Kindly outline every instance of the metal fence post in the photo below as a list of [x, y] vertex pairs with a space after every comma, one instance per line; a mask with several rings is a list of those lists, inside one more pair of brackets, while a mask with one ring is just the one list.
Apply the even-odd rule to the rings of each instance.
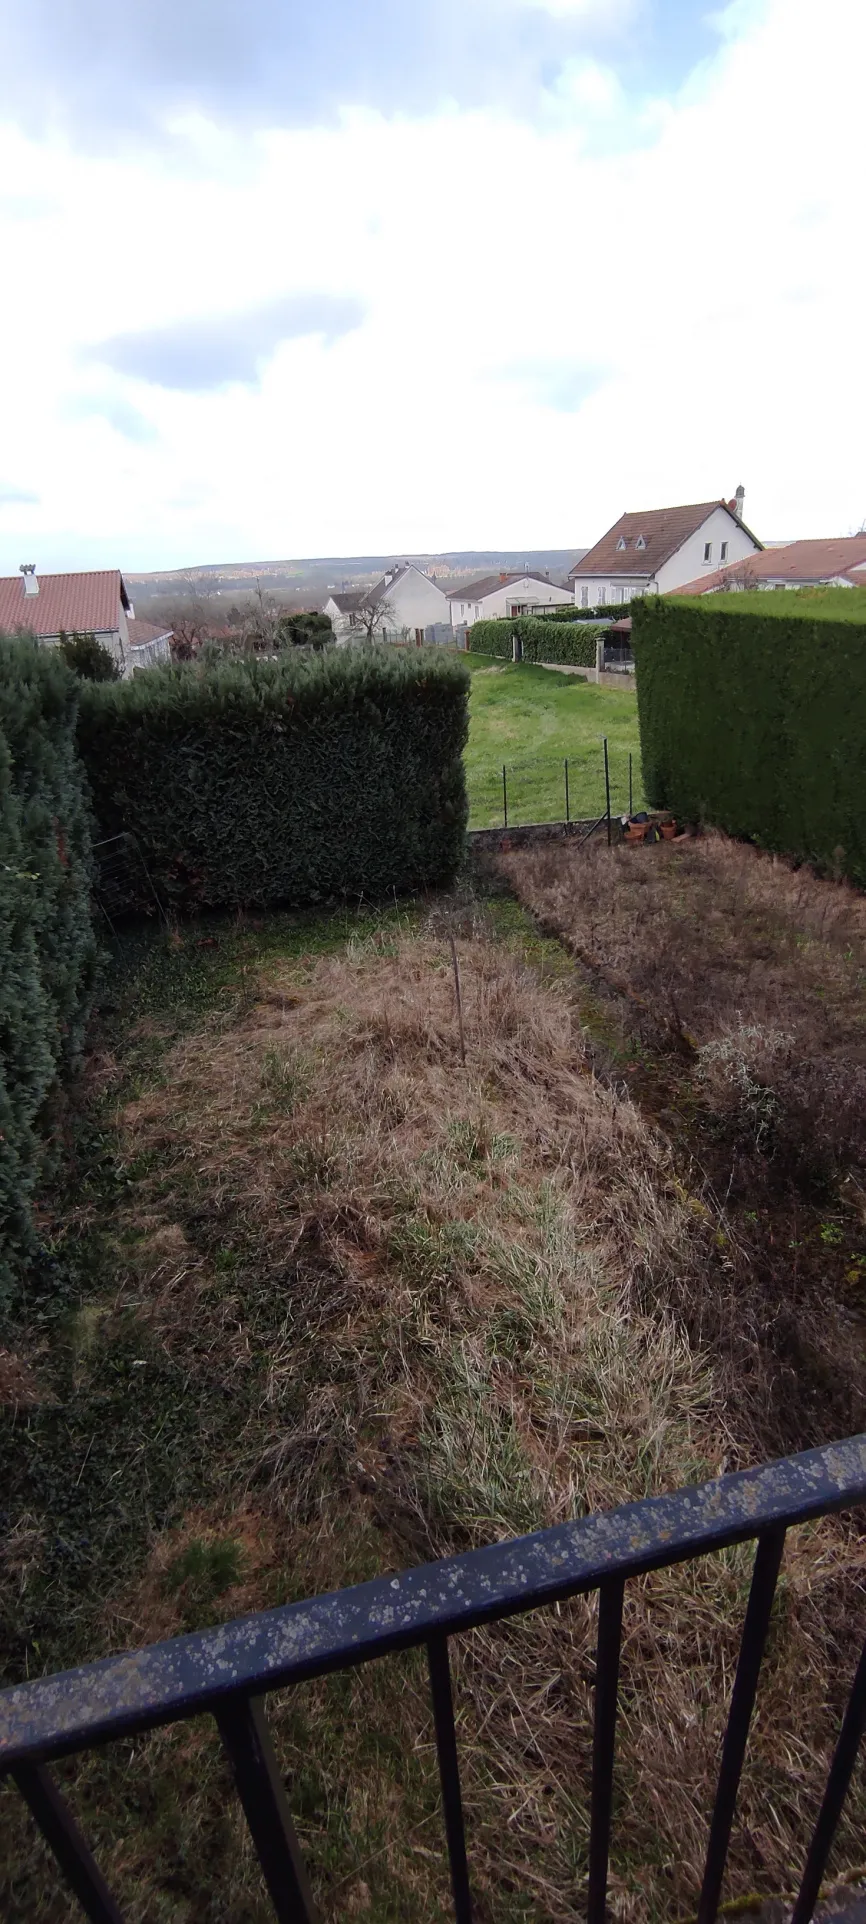
[[603, 741], [606, 801], [607, 843], [610, 848], [612, 840], [611, 817], [611, 801], [608, 744], [608, 740], [606, 736]]
[[569, 769], [568, 758], [565, 758], [564, 765], [565, 791], [565, 816], [566, 824], [569, 824], [570, 820], [569, 776]]
[[632, 753], [629, 751], [629, 817], [633, 812], [633, 760]]
[[502, 772], [503, 796], [503, 806], [504, 826], [506, 829], [508, 825], [507, 802], [507, 793], [506, 766], [502, 765]]

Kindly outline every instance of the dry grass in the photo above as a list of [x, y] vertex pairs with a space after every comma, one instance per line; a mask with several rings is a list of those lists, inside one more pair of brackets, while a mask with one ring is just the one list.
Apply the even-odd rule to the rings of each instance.
[[[121, 1295], [104, 1308], [103, 1342], [125, 1314], [188, 1374], [217, 1378], [237, 1415], [230, 1451], [214, 1459], [210, 1497], [158, 1537], [103, 1611], [105, 1644], [121, 1647], [701, 1478], [753, 1456], [756, 1440], [726, 1402], [726, 1359], [693, 1347], [671, 1303], [719, 1269], [718, 1219], [687, 1191], [668, 1141], [628, 1097], [598, 1079], [568, 982], [546, 986], [475, 917], [440, 917], [415, 934], [373, 938], [311, 963], [269, 965], [235, 1017], [212, 1022], [171, 1050], [158, 1083], [117, 1108], [124, 1153], [143, 1172], [117, 1223]], [[465, 1638], [456, 1652], [456, 1690], [473, 1874], [480, 1920], [576, 1920], [585, 1905], [595, 1603], [581, 1600]], [[750, 1571], [746, 1549], [631, 1586], [626, 1609], [612, 1913], [623, 1920], [689, 1914], [698, 1888], [720, 1738]], [[276, 1734], [325, 1917], [435, 1920], [447, 1914], [429, 1710], [420, 1658], [411, 1655], [281, 1697], [273, 1706]], [[829, 1523], [790, 1542], [731, 1863], [730, 1892], [788, 1887], [816, 1797], [862, 1613], [863, 1552], [841, 1526]], [[114, 1782], [103, 1764], [85, 1766], [78, 1793], [131, 1920], [263, 1919], [255, 1869], [212, 1736], [197, 1727], [150, 1739]], [[456, 930], [468, 1051], [461, 1065], [448, 930]], [[134, 1783], [137, 1818], [117, 1831]], [[856, 1858], [856, 1810], [841, 1849]], [[41, 1919], [61, 1918], [42, 1897]]]
[[866, 1410], [866, 903], [862, 895], [717, 835], [678, 847], [512, 854], [500, 864], [513, 887], [546, 928], [563, 936], [591, 982], [614, 1046], [618, 1074], [672, 1140], [688, 1184], [698, 1187], [728, 1240], [727, 1258], [709, 1289], [674, 1297], [695, 1338], [729, 1359], [728, 1388], [738, 1413], [767, 1451], [795, 1448], [863, 1428]]

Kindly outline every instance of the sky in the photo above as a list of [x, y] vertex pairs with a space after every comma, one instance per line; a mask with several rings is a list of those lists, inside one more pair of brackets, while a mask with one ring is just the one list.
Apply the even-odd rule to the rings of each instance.
[[851, 533], [866, 521], [862, 79], [866, 66], [866, 5], [852, 0], [538, 0], [75, 0], [0, 0], [0, 572], [118, 566], [133, 571], [293, 556], [591, 545], [623, 511], [746, 493], [745, 520], [762, 540]]

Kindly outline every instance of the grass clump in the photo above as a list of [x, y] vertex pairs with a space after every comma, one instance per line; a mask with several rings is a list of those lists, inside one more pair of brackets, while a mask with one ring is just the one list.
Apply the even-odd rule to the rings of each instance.
[[[94, 1122], [135, 1181], [89, 1197], [79, 1234], [102, 1239], [100, 1303], [72, 1357], [66, 1327], [9, 1330], [34, 1395], [11, 1437], [13, 1537], [4, 1580], [9, 1674], [46, 1668], [317, 1592], [704, 1476], [755, 1449], [747, 1426], [735, 1431], [722, 1368], [672, 1308], [678, 1288], [718, 1266], [717, 1219], [686, 1190], [670, 1145], [625, 1092], [597, 1075], [574, 972], [564, 966], [544, 980], [483, 904], [451, 903], [426, 916], [294, 932], [244, 955], [208, 1002], [158, 1004], [162, 1054], [126, 1077], [122, 1026], [111, 1016], [116, 1074], [94, 1090]], [[461, 1638], [454, 1650], [455, 1690], [472, 1869], [482, 1918], [572, 1920], [585, 1903], [596, 1605], [584, 1599]], [[323, 1915], [437, 1921], [449, 1915], [434, 1746], [423, 1658], [415, 1653], [276, 1696], [270, 1707], [278, 1752]], [[749, 1570], [747, 1551], [631, 1585], [626, 1610], [612, 1909], [623, 1920], [685, 1912], [700, 1881], [706, 1824]], [[130, 1919], [266, 1918], [267, 1907], [213, 1730], [190, 1725], [68, 1767], [77, 1811]], [[838, 1697], [826, 1689], [831, 1650], [847, 1662], [856, 1639], [859, 1550], [834, 1523], [790, 1544], [785, 1591], [731, 1862], [734, 1893], [782, 1884], [831, 1743]], [[10, 1801], [3, 1816], [5, 1879], [21, 1917], [64, 1918], [51, 1874]], [[462, 1063], [449, 935], [461, 966], [466, 1053]], [[855, 1801], [841, 1848], [853, 1853], [860, 1811]], [[121, 999], [147, 1020], [130, 977]], [[290, 1100], [272, 1091], [290, 1064]]]

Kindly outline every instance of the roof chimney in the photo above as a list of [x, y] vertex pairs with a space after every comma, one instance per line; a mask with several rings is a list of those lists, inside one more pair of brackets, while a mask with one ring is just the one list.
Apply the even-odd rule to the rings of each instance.
[[25, 596], [37, 596], [39, 592], [39, 585], [36, 575], [36, 564], [20, 564], [19, 571], [22, 575]]
[[745, 492], [743, 485], [741, 483], [737, 489], [735, 495], [736, 513], [741, 520], [743, 516]]

